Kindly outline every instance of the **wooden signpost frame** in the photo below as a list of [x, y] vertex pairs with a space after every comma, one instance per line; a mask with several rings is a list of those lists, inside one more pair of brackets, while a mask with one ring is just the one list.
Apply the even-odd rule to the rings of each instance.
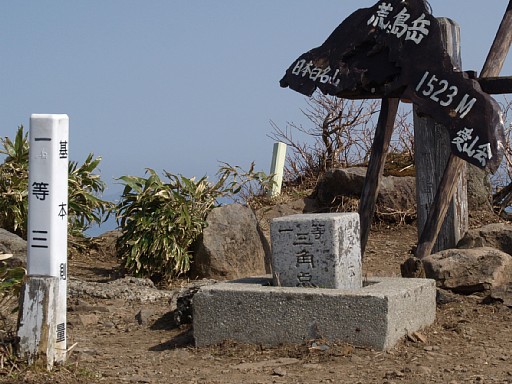
[[[386, 156], [399, 102], [397, 98], [382, 99], [382, 106], [373, 143], [365, 184], [361, 198], [359, 211], [361, 218], [361, 248], [363, 253], [366, 246], [371, 225], [371, 220], [375, 211], [375, 204]], [[464, 164], [463, 160], [451, 154], [433, 203], [430, 209], [424, 229], [420, 235], [415, 256], [420, 259], [430, 255], [440, 230], [450, 203], [457, 185], [457, 178]], [[512, 0], [510, 0], [505, 13], [478, 80], [485, 93], [492, 94], [512, 93], [512, 77], [501, 78], [497, 77], [501, 71], [512, 42]]]

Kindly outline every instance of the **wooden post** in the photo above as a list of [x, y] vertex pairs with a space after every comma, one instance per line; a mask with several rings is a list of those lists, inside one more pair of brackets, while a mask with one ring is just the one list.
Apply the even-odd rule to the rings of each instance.
[[499, 75], [509, 51], [512, 40], [512, 0], [510, 0], [503, 18], [483, 67], [480, 77], [484, 78], [487, 77], [495, 77]]
[[28, 202], [27, 269], [28, 275], [25, 282], [25, 294], [19, 316], [18, 333], [20, 340], [20, 350], [32, 363], [41, 357], [37, 355], [44, 351], [48, 368], [52, 367], [54, 362], [61, 363], [66, 360], [66, 300], [67, 278], [67, 231], [68, 209], [68, 134], [69, 120], [67, 115], [34, 115], [30, 119], [29, 174]]
[[[425, 227], [420, 239], [416, 253], [416, 257], [421, 258], [428, 256], [432, 250], [443, 220], [449, 202], [455, 189], [456, 175], [461, 165], [461, 160], [451, 155], [444, 175], [436, 195], [433, 207], [429, 213]], [[482, 77], [489, 76], [498, 76], [509, 50], [512, 40], [512, 0], [510, 0], [501, 24], [489, 53], [482, 72]]]
[[272, 161], [270, 170], [270, 174], [273, 175], [273, 184], [271, 189], [269, 192], [269, 196], [272, 197], [278, 196], [281, 192], [283, 177], [286, 154], [287, 147], [285, 143], [278, 142], [274, 144], [273, 151]]
[[374, 213], [375, 213], [375, 206], [384, 169], [386, 157], [388, 151], [396, 117], [399, 103], [399, 99], [386, 99], [382, 99], [381, 108], [371, 151], [371, 155], [360, 201], [359, 209], [361, 232], [361, 256], [363, 257], [369, 234]]
[[[417, 113], [417, 107], [414, 107], [415, 164], [416, 170], [417, 220], [418, 234], [422, 234], [430, 210], [448, 162], [451, 151], [449, 134], [447, 128], [440, 125], [431, 118], [427, 117], [419, 117]], [[455, 247], [457, 243], [467, 230], [468, 226], [468, 215], [466, 173], [466, 166], [462, 164], [460, 174], [456, 175], [457, 188], [455, 190], [454, 196], [449, 203], [445, 219], [433, 248], [433, 252]], [[446, 18], [438, 18], [445, 48], [455, 65], [461, 70], [460, 46], [460, 30], [457, 24]]]
[[[512, 0], [508, 5], [505, 13], [496, 35], [496, 37], [488, 54], [479, 78], [497, 77], [500, 73], [507, 55], [512, 37]], [[489, 175], [486, 171], [469, 164], [468, 171], [468, 189], [471, 191], [485, 191], [484, 196], [475, 193], [469, 195], [469, 203], [470, 209], [493, 211], [492, 204], [489, 198], [492, 192], [489, 186]], [[494, 93], [495, 90], [485, 91], [488, 93]], [[505, 83], [502, 81], [496, 82], [501, 85]]]
[[444, 174], [438, 189], [434, 203], [430, 209], [424, 229], [421, 234], [416, 252], [416, 257], [420, 259], [425, 257], [431, 254], [436, 240], [442, 225], [454, 193], [458, 184], [457, 180], [465, 164], [463, 160], [451, 154], [448, 161]]

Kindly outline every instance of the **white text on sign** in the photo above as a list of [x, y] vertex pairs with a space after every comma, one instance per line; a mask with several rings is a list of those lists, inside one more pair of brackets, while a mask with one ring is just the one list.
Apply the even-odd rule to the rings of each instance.
[[428, 36], [429, 32], [430, 20], [425, 19], [425, 14], [423, 14], [418, 18], [410, 23], [408, 22], [411, 17], [410, 13], [405, 7], [395, 16], [394, 16], [392, 21], [387, 21], [391, 12], [394, 10], [393, 6], [389, 3], [384, 2], [379, 4], [378, 11], [367, 22], [367, 24], [384, 30], [388, 33], [395, 35], [398, 38], [402, 38], [405, 34], [405, 40], [410, 40], [417, 44], [421, 43], [425, 36]]
[[[425, 70], [425, 72], [415, 89], [418, 95], [427, 97], [445, 107], [449, 107], [456, 104], [456, 96], [458, 95], [459, 91], [458, 87], [454, 85], [450, 85], [448, 81], [443, 79], [439, 79], [436, 75], [428, 73], [430, 72]], [[476, 98], [470, 98], [471, 95], [465, 94], [459, 102], [455, 109], [455, 113], [458, 114], [461, 119], [465, 117], [472, 109], [476, 102]]]

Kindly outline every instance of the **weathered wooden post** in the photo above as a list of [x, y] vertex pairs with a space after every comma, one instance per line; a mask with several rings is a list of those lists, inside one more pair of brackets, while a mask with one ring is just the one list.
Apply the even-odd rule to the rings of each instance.
[[[499, 76], [510, 47], [510, 43], [512, 39], [512, 1], [509, 1], [506, 11], [500, 25], [495, 39], [489, 52], [484, 65], [480, 74], [480, 79], [482, 79]], [[476, 191], [487, 190], [488, 172], [469, 165], [468, 170], [468, 190], [474, 190]], [[488, 206], [488, 196], [481, 196], [470, 194], [468, 198], [470, 209], [493, 209]], [[495, 79], [494, 83], [506, 84], [507, 80], [502, 79]], [[508, 88], [504, 93], [510, 93], [510, 84]], [[490, 90], [486, 93], [493, 93], [493, 90]], [[492, 192], [489, 190], [489, 194]]]
[[[452, 154], [449, 159], [432, 208], [428, 215], [425, 227], [420, 237], [416, 253], [416, 257], [420, 259], [431, 254], [436, 239], [439, 232], [450, 201], [455, 190], [456, 178], [463, 166], [461, 159], [456, 157]], [[510, 0], [499, 28], [482, 70], [481, 79], [490, 76], [497, 76], [500, 72], [512, 42], [512, 0]]]
[[28, 358], [29, 363], [43, 361], [50, 370], [55, 363], [65, 362], [66, 357], [66, 301], [67, 279], [67, 230], [68, 208], [68, 135], [69, 120], [67, 115], [58, 114], [48, 115], [33, 114], [30, 121], [29, 179], [28, 252], [27, 264], [28, 274], [22, 291], [18, 330], [21, 354]]
[[381, 109], [372, 146], [370, 159], [362, 192], [359, 206], [359, 210], [361, 230], [361, 255], [363, 255], [366, 247], [379, 191], [379, 185], [382, 178], [386, 159], [399, 105], [399, 99], [395, 98], [384, 98], [381, 103]]
[[[451, 153], [449, 134], [447, 128], [437, 123], [431, 117], [419, 117], [416, 105], [414, 111], [415, 160], [416, 171], [417, 221], [418, 234], [422, 233], [429, 213]], [[467, 230], [468, 226], [468, 214], [466, 178], [466, 165], [462, 164], [462, 169], [457, 178], [457, 184], [455, 192], [433, 250], [435, 252], [454, 247]], [[457, 66], [457, 70], [461, 70], [460, 43], [460, 33], [459, 26], [454, 22], [446, 18], [438, 18], [446, 51], [451, 57], [453, 63]]]
[[512, 40], [512, 0], [509, 2], [493, 43], [487, 57], [480, 76], [481, 78], [494, 77], [499, 75], [509, 51]]
[[281, 192], [286, 154], [286, 144], [281, 142], [276, 142], [273, 147], [273, 153], [271, 165], [270, 170], [270, 174], [274, 175], [272, 181], [273, 179], [273, 184], [271, 189], [269, 192], [269, 196], [272, 197], [278, 196]]

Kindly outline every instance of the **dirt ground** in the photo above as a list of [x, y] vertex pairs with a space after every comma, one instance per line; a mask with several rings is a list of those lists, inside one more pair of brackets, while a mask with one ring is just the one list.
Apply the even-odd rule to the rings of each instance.
[[[483, 296], [459, 296], [446, 294], [438, 305], [436, 323], [412, 337], [403, 338], [391, 351], [382, 352], [319, 340], [310, 340], [301, 345], [289, 345], [272, 348], [226, 342], [222, 345], [205, 348], [194, 348], [192, 331], [189, 326], [175, 327], [167, 298], [151, 304], [121, 300], [96, 299], [85, 297], [68, 299], [68, 347], [72, 347], [67, 363], [50, 373], [36, 368], [16, 370], [9, 376], [0, 376], [0, 383], [186, 383], [194, 384], [275, 383], [450, 383], [512, 383], [512, 309], [498, 302], [482, 304]], [[400, 276], [400, 263], [408, 257], [416, 239], [416, 229], [410, 225], [377, 227], [372, 230], [364, 263], [364, 273], [369, 276]], [[84, 258], [73, 258], [70, 262], [69, 276], [89, 281], [106, 282], [114, 276], [117, 263], [109, 252], [100, 252]]]

